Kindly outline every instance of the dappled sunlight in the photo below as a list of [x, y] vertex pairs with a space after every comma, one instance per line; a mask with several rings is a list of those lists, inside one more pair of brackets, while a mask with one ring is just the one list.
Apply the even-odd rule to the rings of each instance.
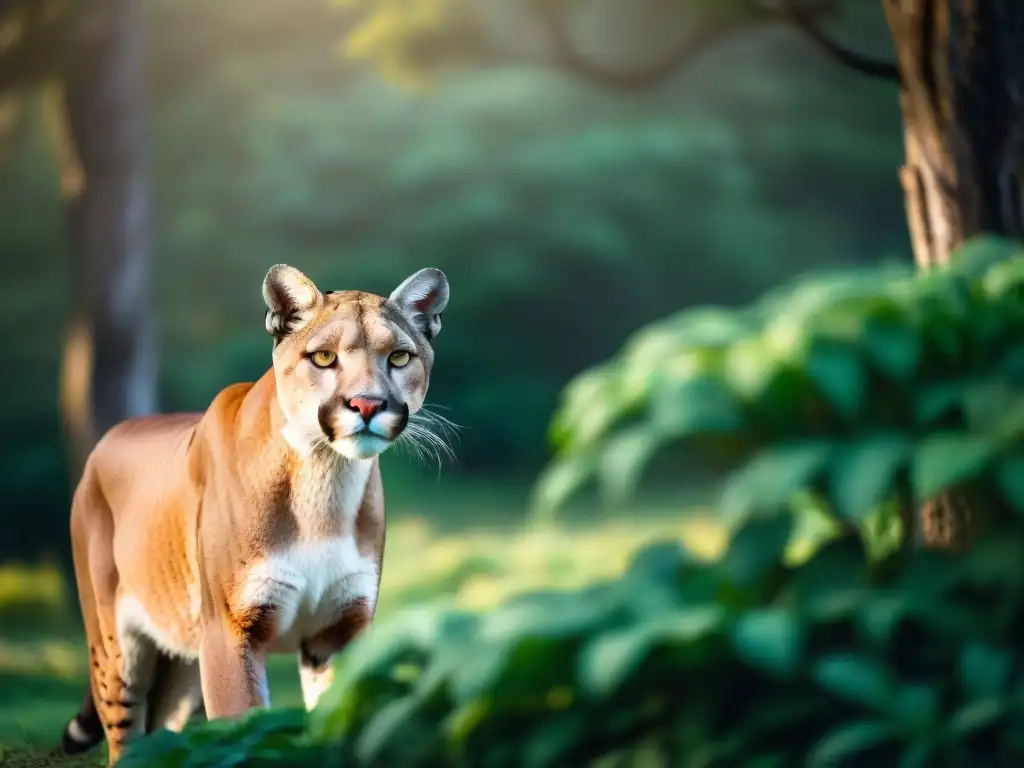
[[432, 535], [428, 524], [422, 517], [390, 522], [382, 583], [381, 610], [386, 613], [411, 602], [410, 597], [445, 600], [466, 608], [488, 608], [515, 594], [540, 589], [573, 589], [594, 580], [620, 576], [637, 548], [660, 539], [682, 540], [695, 555], [709, 559], [720, 552], [727, 532], [713, 520], [682, 516], [678, 519], [658, 520], [635, 518], [574, 527], [548, 526], [526, 527], [509, 532], [473, 532], [457, 535]]
[[[39, 618], [56, 616], [69, 605], [63, 576], [55, 565], [49, 564], [30, 565], [13, 563], [0, 563], [0, 617], [22, 616]], [[0, 637], [4, 631], [0, 629]]]
[[[666, 539], [682, 539], [696, 556], [711, 558], [719, 552], [725, 541], [725, 530], [712, 520], [697, 518], [658, 520], [633, 518], [572, 527], [550, 526], [523, 527], [507, 531], [478, 531], [449, 535], [439, 535], [425, 518], [412, 516], [390, 522], [382, 581], [380, 613], [385, 616], [423, 601], [441, 600], [468, 609], [488, 609], [517, 594], [540, 589], [574, 589], [595, 580], [614, 578], [622, 573], [636, 550], [649, 542]], [[65, 629], [78, 614], [77, 605], [71, 608], [62, 575], [56, 565], [0, 565], [0, 625], [24, 629], [40, 621], [40, 633], [13, 639], [0, 630], [0, 674], [46, 675], [65, 680], [81, 679], [87, 671], [84, 644], [78, 632]], [[53, 626], [54, 616], [66, 619], [59, 628]]]
[[41, 640], [37, 638], [30, 641], [13, 642], [0, 638], [0, 675], [7, 673], [30, 675], [49, 675], [65, 680], [79, 679], [86, 674], [86, 663], [83, 645], [81, 641], [52, 639]]

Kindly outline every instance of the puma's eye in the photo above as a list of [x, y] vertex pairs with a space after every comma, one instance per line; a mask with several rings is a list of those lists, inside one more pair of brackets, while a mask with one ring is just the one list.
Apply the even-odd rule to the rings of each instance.
[[406, 366], [409, 362], [411, 358], [410, 352], [405, 351], [395, 351], [388, 357], [389, 364], [394, 367], [399, 368]]
[[320, 350], [313, 353], [310, 358], [314, 365], [320, 368], [326, 368], [332, 365], [336, 359], [336, 353], [328, 350]]

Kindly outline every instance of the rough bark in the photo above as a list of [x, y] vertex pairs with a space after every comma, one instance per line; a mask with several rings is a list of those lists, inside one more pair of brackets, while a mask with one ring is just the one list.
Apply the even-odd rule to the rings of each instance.
[[137, 0], [96, 0], [81, 7], [70, 26], [67, 66], [62, 85], [61, 175], [74, 273], [73, 319], [64, 354], [61, 388], [61, 410], [72, 453], [73, 469], [77, 471], [87, 452], [102, 433], [121, 420], [156, 409], [156, 374], [150, 294], [150, 178], [145, 123], [141, 10]]
[[[1024, 126], [1022, 106], [1024, 95], [1024, 3], [1019, 0], [882, 0], [896, 50], [900, 76], [906, 159], [899, 175], [904, 189], [915, 262], [924, 271], [949, 263], [951, 251], [973, 235], [988, 233], [1024, 240], [1021, 181], [1024, 176]], [[925, 546], [967, 549], [979, 517], [962, 491], [951, 491], [928, 501], [920, 512], [917, 539]]]

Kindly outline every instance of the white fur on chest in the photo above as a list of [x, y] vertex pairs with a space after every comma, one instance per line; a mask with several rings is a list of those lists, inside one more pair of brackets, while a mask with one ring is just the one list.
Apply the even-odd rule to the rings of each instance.
[[242, 594], [242, 602], [247, 605], [271, 605], [275, 607], [275, 634], [270, 650], [281, 652], [297, 651], [300, 643], [340, 619], [345, 608], [355, 600], [366, 599], [371, 607], [375, 606], [378, 574], [375, 562], [359, 553], [352, 536], [298, 543], [263, 560], [248, 572]]
[[[246, 573], [238, 599], [243, 606], [269, 605], [275, 607], [275, 633], [269, 649], [276, 652], [296, 651], [302, 642], [340, 619], [345, 609], [355, 600], [366, 599], [373, 609], [377, 598], [378, 568], [374, 559], [359, 552], [355, 536], [355, 521], [372, 467], [372, 461], [349, 461], [313, 456], [304, 460], [292, 497], [293, 510], [300, 531], [297, 537], [259, 561]], [[319, 533], [326, 525], [338, 533], [326, 537]]]

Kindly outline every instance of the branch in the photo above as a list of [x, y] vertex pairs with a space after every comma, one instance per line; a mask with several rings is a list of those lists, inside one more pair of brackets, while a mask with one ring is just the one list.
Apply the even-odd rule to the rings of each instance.
[[792, 0], [779, 0], [782, 13], [791, 23], [820, 49], [837, 61], [851, 69], [865, 75], [891, 82], [901, 83], [898, 67], [895, 63], [876, 60], [846, 48], [830, 38], [821, 30], [808, 10], [795, 5]]
[[555, 49], [556, 63], [563, 69], [585, 80], [595, 82], [607, 88], [625, 91], [642, 91], [656, 86], [672, 77], [681, 69], [715, 43], [742, 29], [764, 21], [760, 16], [733, 24], [696, 33], [682, 42], [660, 62], [642, 70], [626, 71], [601, 66], [591, 61], [576, 48], [573, 42], [566, 16], [559, 3], [548, 0], [540, 0], [533, 3], [548, 32]]
[[835, 9], [836, 0], [807, 0], [798, 8], [789, 0], [779, 0], [771, 7], [753, 2], [750, 17], [697, 32], [682, 42], [660, 62], [642, 70], [626, 71], [604, 67], [591, 61], [576, 49], [570, 33], [566, 14], [561, 4], [550, 0], [534, 0], [533, 5], [544, 24], [555, 49], [556, 61], [560, 67], [582, 79], [592, 81], [610, 89], [626, 91], [641, 91], [654, 87], [667, 80], [713, 45], [736, 33], [758, 25], [784, 20], [794, 24], [834, 56], [855, 69], [866, 71], [873, 65], [882, 69], [882, 73], [867, 73], [898, 80], [896, 66], [876, 63], [844, 49], [822, 35], [815, 23], [815, 16]]

